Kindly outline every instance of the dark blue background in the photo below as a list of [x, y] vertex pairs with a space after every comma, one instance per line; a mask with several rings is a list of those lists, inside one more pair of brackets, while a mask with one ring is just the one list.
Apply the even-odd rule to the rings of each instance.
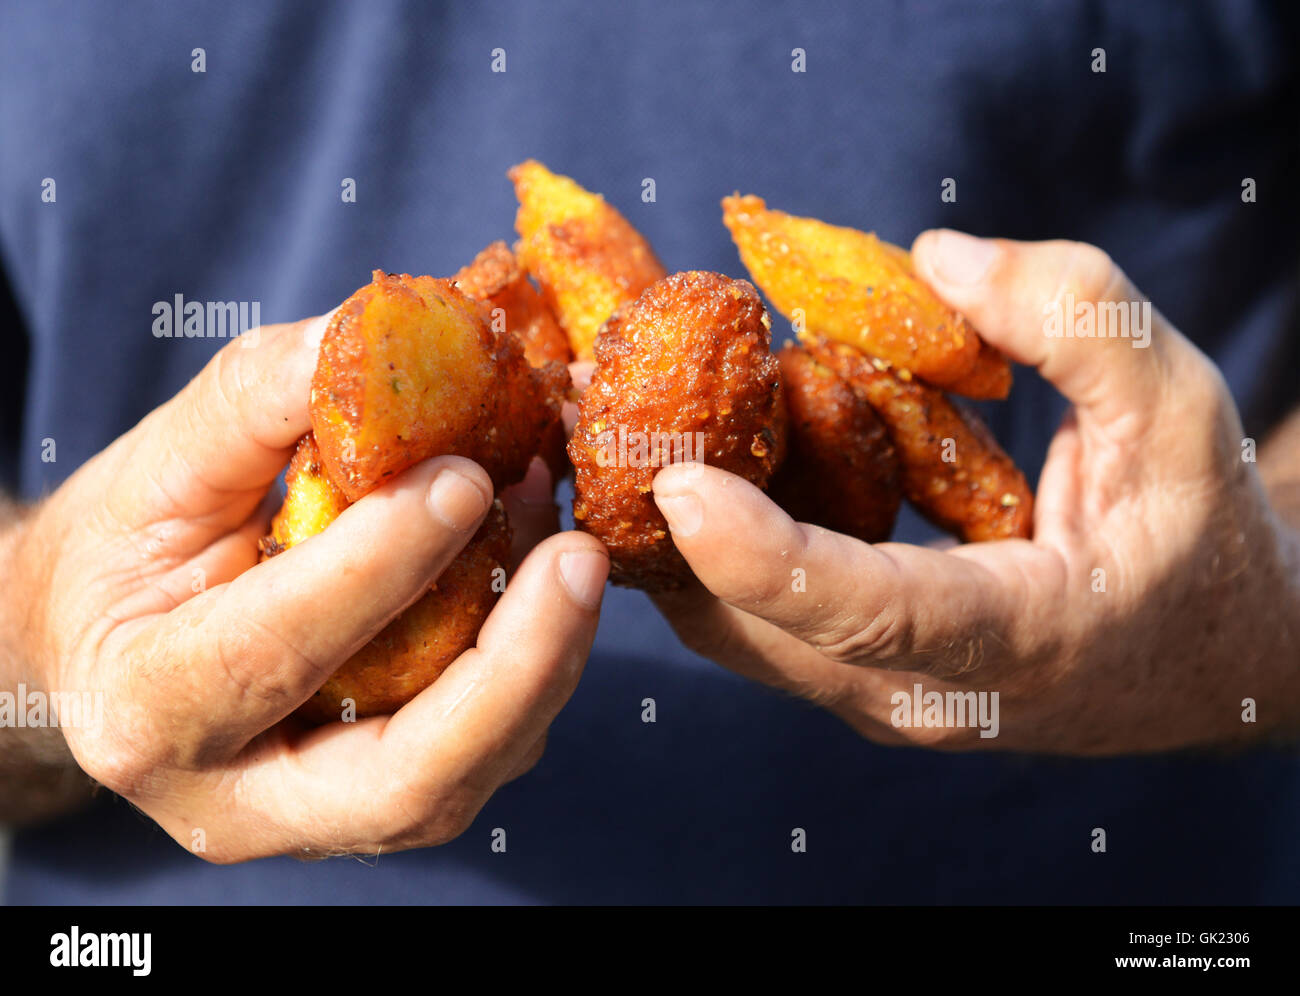
[[[530, 155], [606, 194], [650, 239], [668, 267], [743, 272], [719, 219], [718, 198], [734, 189], [761, 194], [775, 207], [870, 229], [901, 243], [933, 224], [1022, 238], [1073, 237], [1106, 247], [1163, 311], [1222, 365], [1255, 436], [1298, 401], [1297, 22], [1285, 7], [1251, 3], [600, 4], [553, 1], [523, 4], [12, 4], [0, 9], [0, 251], [16, 314], [0, 348], [6, 483], [29, 498], [46, 491], [183, 384], [221, 343], [153, 338], [151, 304], [159, 300], [260, 300], [265, 322], [324, 312], [369, 278], [371, 268], [447, 275], [493, 238], [510, 238], [514, 202], [504, 169]], [[218, 869], [193, 858], [120, 800], [17, 838], [7, 897], [15, 902], [766, 901], [1296, 902], [1300, 897], [1300, 768], [1292, 754], [1087, 761], [943, 755], [871, 746], [819, 710], [745, 683], [684, 651], [641, 594], [612, 590], [586, 677], [555, 725], [541, 766], [497, 795], [464, 838], [437, 850], [307, 865], [284, 859]], [[1035, 474], [1062, 407], [1052, 389], [1022, 372], [1010, 403], [988, 408], [995, 433]], [[808, 829], [808, 853], [790, 853], [790, 828]], [[507, 828], [509, 852], [491, 854], [489, 832]], [[640, 701], [657, 699], [658, 724], [640, 723]], [[1242, 178], [1257, 179], [1259, 203], [1241, 203]], [[942, 178], [957, 178], [957, 203], [940, 203]], [[658, 203], [640, 202], [641, 178], [656, 179]], [[58, 440], [57, 464], [39, 461], [43, 438]], [[40, 202], [42, 178], [57, 179], [57, 204]], [[1097, 825], [1110, 835], [1106, 855], [1088, 848]], [[807, 73], [790, 72], [792, 48], [807, 49]], [[206, 48], [207, 73], [190, 72], [192, 48]], [[342, 178], [356, 178], [357, 203], [340, 202]], [[507, 50], [507, 73], [489, 72], [495, 47]], [[1106, 48], [1107, 73], [1091, 72], [1093, 48]], [[909, 517], [902, 538], [926, 535]]]

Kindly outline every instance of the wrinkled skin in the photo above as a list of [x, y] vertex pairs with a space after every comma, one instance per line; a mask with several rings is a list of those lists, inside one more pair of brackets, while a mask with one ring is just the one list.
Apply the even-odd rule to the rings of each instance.
[[1011, 385], [1011, 368], [996, 348], [985, 346], [964, 317], [940, 300], [916, 274], [909, 253], [870, 234], [768, 209], [761, 197], [736, 195], [723, 199], [723, 219], [752, 278], [782, 314], [793, 320], [797, 308], [803, 313], [804, 329], [853, 346], [944, 389], [978, 399], [1005, 399]]
[[[475, 643], [430, 686], [393, 714], [305, 729], [290, 717], [338, 667], [428, 591], [478, 530], [493, 504], [493, 486], [481, 467], [459, 456], [440, 456], [418, 463], [346, 508], [324, 531], [262, 562], [257, 551], [274, 511], [272, 490], [302, 437], [311, 430], [307, 401], [327, 321], [324, 317], [287, 325], [261, 327], [227, 344], [180, 392], [79, 468], [54, 492], [0, 531], [3, 630], [19, 641], [0, 657], [0, 680], [55, 696], [92, 689], [103, 695], [103, 727], [9, 730], [26, 760], [0, 794], [0, 819], [31, 819], [55, 803], [39, 795], [54, 778], [74, 789], [94, 781], [144, 813], [191, 854], [196, 827], [206, 832], [205, 861], [228, 863], [275, 855], [375, 854], [444, 843], [465, 831], [495, 789], [537, 763], [548, 728], [576, 686], [595, 633], [608, 559], [593, 537], [571, 531], [540, 540], [517, 567]], [[516, 528], [528, 526], [503, 493]]]
[[849, 384], [827, 367], [817, 362], [803, 347], [788, 343], [778, 354], [789, 420], [789, 453], [768, 488], [771, 498], [796, 520], [816, 524], [867, 542], [882, 542], [890, 537], [902, 498], [898, 455], [885, 427], [871, 406], [857, 396]]
[[558, 419], [569, 384], [567, 371], [558, 363], [537, 370], [528, 364], [520, 340], [507, 330], [495, 335], [478, 304], [458, 290], [450, 281], [375, 272], [372, 283], [358, 290], [337, 309], [325, 333], [312, 383], [310, 415], [325, 470], [351, 501], [425, 458], [447, 454], [468, 457], [484, 467], [497, 490], [521, 480]]
[[1023, 475], [974, 413], [951, 402], [938, 390], [897, 374], [881, 361], [871, 359], [851, 347], [823, 340], [809, 341], [811, 355], [849, 383], [854, 391], [874, 408], [884, 422], [900, 456], [904, 495], [932, 522], [964, 540], [973, 541], [1031, 537], [1033, 521], [1033, 495]]
[[[495, 503], [476, 534], [434, 582], [432, 589], [399, 615], [339, 667], [297, 711], [299, 718], [318, 724], [350, 717], [359, 718], [394, 713], [437, 679], [452, 662], [474, 645], [480, 628], [498, 598], [510, 550], [511, 532], [500, 501]], [[263, 561], [320, 533], [351, 504], [323, 470], [315, 439], [310, 433], [300, 441], [286, 475], [287, 495], [272, 523], [270, 536], [260, 543]]]
[[[634, 433], [666, 433], [699, 461], [698, 442], [703, 439], [702, 461], [764, 487], [785, 454], [786, 416], [777, 361], [770, 351], [770, 321], [755, 289], [747, 282], [699, 271], [679, 273], [658, 282], [606, 323], [596, 343], [596, 367], [582, 400], [569, 454], [575, 468], [574, 521], [609, 547], [614, 582], [659, 591], [684, 584], [690, 575], [651, 496], [651, 483], [660, 465], [681, 461], [672, 449], [636, 451]], [[619, 442], [620, 431], [628, 434], [626, 447]]]
[[621, 214], [598, 194], [590, 193], [568, 177], [554, 174], [540, 163], [530, 159], [508, 171], [520, 204], [515, 223], [520, 239], [516, 249], [527, 271], [538, 281], [544, 297], [567, 334], [575, 357], [586, 362], [593, 359], [595, 338], [601, 326], [620, 305], [629, 302], [666, 273], [649, 244]]

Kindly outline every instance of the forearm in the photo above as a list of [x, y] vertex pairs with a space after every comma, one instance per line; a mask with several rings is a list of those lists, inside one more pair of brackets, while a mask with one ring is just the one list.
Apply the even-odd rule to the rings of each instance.
[[25, 617], [23, 583], [17, 570], [24, 533], [30, 518], [30, 512], [0, 497], [0, 685], [0, 696], [13, 700], [0, 703], [0, 824], [18, 825], [43, 821], [75, 807], [89, 798], [93, 784], [77, 767], [60, 730], [51, 725], [33, 727], [19, 721], [18, 712], [25, 707], [18, 690], [23, 685], [28, 693], [47, 691], [34, 682], [24, 645], [28, 621]]

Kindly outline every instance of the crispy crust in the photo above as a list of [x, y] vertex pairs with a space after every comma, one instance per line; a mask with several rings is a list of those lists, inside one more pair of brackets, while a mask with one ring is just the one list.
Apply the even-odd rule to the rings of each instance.
[[675, 274], [657, 282], [605, 324], [595, 345], [596, 366], [590, 386], [582, 398], [577, 426], [568, 448], [575, 471], [574, 517], [579, 527], [601, 539], [610, 550], [614, 582], [652, 591], [680, 587], [692, 574], [676, 548], [650, 491], [655, 471], [652, 432], [681, 450], [662, 454], [659, 465], [702, 451], [704, 461], [764, 486], [785, 454], [786, 416], [777, 361], [770, 351], [770, 321], [752, 284], [698, 271]]
[[903, 493], [929, 520], [967, 541], [977, 541], [1032, 536], [1033, 496], [1024, 477], [974, 413], [947, 400], [941, 391], [894, 372], [885, 361], [869, 357], [849, 346], [821, 339], [807, 343], [812, 356], [849, 382], [857, 395], [873, 406], [886, 425], [901, 460]]
[[[760, 197], [734, 195], [723, 199], [723, 219], [754, 281], [783, 315], [792, 319], [797, 308], [803, 312], [806, 331], [857, 347], [933, 384], [983, 398], [1004, 397], [1010, 386], [1010, 368], [995, 350], [981, 355], [981, 339], [961, 315], [946, 306], [915, 274], [909, 253], [868, 233], [768, 209]], [[985, 368], [973, 375], [978, 360]]]
[[482, 465], [498, 490], [521, 479], [558, 418], [570, 381], [561, 363], [534, 369], [527, 362], [519, 339], [507, 331], [495, 334], [484, 318], [481, 305], [460, 292], [450, 281], [374, 272], [372, 283], [360, 289], [339, 307], [323, 338], [312, 386], [310, 409], [312, 425], [326, 471], [351, 501], [417, 462], [435, 455], [452, 454], [469, 457]]
[[298, 443], [286, 473], [286, 498], [271, 523], [271, 533], [258, 544], [263, 559], [275, 555], [322, 531], [352, 503], [324, 471], [319, 450], [313, 435], [309, 432]]
[[788, 343], [778, 354], [790, 424], [789, 454], [768, 488], [772, 498], [797, 520], [812, 523], [869, 542], [882, 542], [890, 537], [902, 498], [898, 455], [885, 427], [872, 407], [856, 395], [849, 384], [828, 368], [820, 364], [801, 346]]
[[620, 213], [599, 195], [587, 191], [568, 177], [555, 174], [535, 160], [527, 160], [508, 171], [520, 204], [515, 225], [520, 238], [516, 251], [526, 269], [538, 280], [543, 296], [567, 334], [575, 357], [581, 360], [592, 360], [594, 340], [602, 324], [619, 306], [636, 298], [644, 289], [667, 273], [648, 243]]
[[496, 241], [480, 252], [470, 264], [460, 270], [452, 280], [464, 294], [488, 305], [489, 310], [503, 309], [506, 328], [518, 336], [523, 343], [525, 355], [531, 365], [540, 367], [549, 362], [569, 363], [572, 355], [567, 337], [539, 292], [535, 289], [513, 253], [503, 241]]
[[977, 400], [1003, 400], [1009, 395], [1013, 382], [1013, 374], [1009, 361], [999, 350], [982, 340], [975, 364], [970, 371], [944, 389], [948, 392]]

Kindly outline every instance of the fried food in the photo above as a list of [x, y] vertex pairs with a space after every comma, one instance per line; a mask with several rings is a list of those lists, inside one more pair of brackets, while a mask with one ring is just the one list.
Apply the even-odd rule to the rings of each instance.
[[625, 218], [599, 195], [587, 191], [569, 177], [555, 174], [535, 160], [527, 160], [508, 171], [520, 204], [515, 223], [520, 240], [516, 250], [526, 269], [538, 281], [544, 297], [565, 331], [577, 360], [592, 360], [596, 333], [617, 307], [638, 297], [644, 289], [667, 274], [648, 243]]
[[[532, 366], [541, 368], [552, 362], [566, 364], [573, 358], [568, 338], [539, 292], [532, 285], [513, 252], [501, 241], [496, 241], [479, 253], [469, 265], [461, 269], [451, 280], [467, 295], [483, 303], [495, 333], [509, 331], [518, 336], [523, 345], [525, 357]], [[565, 451], [566, 439], [563, 422], [556, 420], [547, 430], [540, 444], [539, 453], [549, 466], [553, 480], [558, 480], [572, 471]], [[497, 323], [502, 316], [505, 323]]]
[[811, 523], [872, 543], [886, 541], [892, 532], [902, 497], [899, 459], [885, 427], [872, 407], [856, 395], [850, 385], [833, 371], [816, 360], [802, 346], [787, 344], [778, 354], [789, 421], [789, 453], [768, 488], [770, 496], [796, 520]]
[[940, 391], [894, 371], [882, 360], [867, 356], [851, 347], [822, 338], [807, 343], [813, 357], [848, 381], [857, 395], [871, 405], [884, 421], [901, 459], [903, 493], [930, 521], [969, 542], [1031, 536], [1034, 499], [1024, 477], [974, 413], [953, 404]]
[[286, 473], [286, 498], [272, 521], [270, 535], [258, 543], [264, 559], [277, 554], [321, 532], [351, 504], [341, 490], [325, 472], [315, 437], [309, 432], [298, 443]]
[[978, 400], [1001, 400], [1007, 397], [1012, 387], [1013, 376], [1010, 364], [1005, 356], [996, 348], [985, 341], [981, 341], [980, 349], [974, 365], [971, 370], [946, 388], [947, 392]]
[[[352, 701], [357, 718], [394, 712], [430, 684], [461, 654], [474, 645], [477, 634], [498, 596], [508, 559], [511, 533], [499, 500], [476, 534], [428, 592], [397, 617], [346, 662], [325, 683], [318, 692], [298, 709], [297, 715], [309, 722], [322, 723], [341, 719], [347, 699]], [[273, 556], [320, 532], [348, 506], [349, 501], [325, 473], [315, 439], [310, 433], [300, 441], [288, 470], [286, 500], [272, 522], [271, 535], [261, 542], [262, 560]]]
[[[804, 314], [803, 333], [826, 336], [875, 356], [930, 383], [981, 398], [1003, 398], [1010, 386], [1010, 368], [994, 349], [981, 356], [981, 340], [963, 317], [948, 307], [916, 275], [909, 252], [866, 233], [768, 209], [761, 197], [732, 195], [722, 200], [724, 221], [752, 278], [782, 314], [792, 321], [797, 308]], [[972, 375], [981, 358], [986, 369]]]
[[490, 310], [500, 309], [504, 316], [505, 328], [517, 335], [523, 343], [525, 356], [531, 365], [541, 367], [552, 361], [567, 364], [572, 358], [568, 338], [539, 292], [535, 289], [513, 253], [503, 241], [496, 241], [480, 252], [470, 264], [460, 270], [451, 280], [469, 297], [487, 304]]
[[468, 457], [483, 465], [498, 490], [521, 479], [556, 423], [569, 385], [567, 370], [559, 363], [535, 369], [526, 361], [520, 340], [508, 331], [494, 334], [479, 305], [447, 280], [374, 272], [373, 281], [342, 303], [325, 332], [312, 385], [310, 408], [312, 426], [326, 471], [351, 501], [422, 459], [446, 453]]
[[668, 463], [699, 459], [764, 487], [785, 454], [786, 416], [777, 361], [770, 351], [770, 320], [753, 285], [714, 273], [697, 271], [674, 274], [653, 284], [632, 303], [623, 307], [604, 325], [595, 344], [596, 368], [583, 398], [568, 454], [575, 468], [574, 518], [578, 526], [603, 541], [610, 551], [614, 583], [658, 591], [681, 586], [692, 574], [673, 543], [666, 523], [653, 500], [651, 483], [658, 468]]

